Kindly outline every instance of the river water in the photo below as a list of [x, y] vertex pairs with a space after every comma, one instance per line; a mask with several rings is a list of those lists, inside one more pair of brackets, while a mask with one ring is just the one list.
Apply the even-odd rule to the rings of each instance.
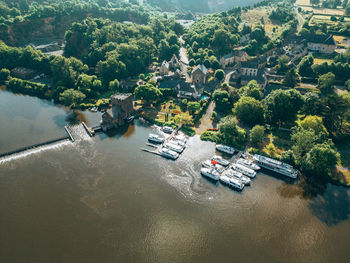
[[[215, 153], [213, 143], [201, 142], [198, 137], [191, 138], [187, 148], [179, 159], [175, 162], [141, 151], [140, 147], [145, 145], [148, 134], [155, 129], [137, 119], [133, 125], [109, 135], [101, 134], [91, 139], [61, 145], [0, 164], [0, 262], [33, 262], [37, 263], [74, 262], [289, 262], [350, 262], [350, 189], [329, 184], [313, 186], [297, 183], [291, 184], [275, 177], [260, 173], [250, 186], [239, 193], [221, 185], [215, 185], [199, 175], [200, 162]], [[88, 112], [76, 114], [36, 98], [12, 94], [5, 91], [0, 91], [0, 153], [65, 135], [63, 126], [83, 119], [90, 126], [98, 124], [101, 114]]]

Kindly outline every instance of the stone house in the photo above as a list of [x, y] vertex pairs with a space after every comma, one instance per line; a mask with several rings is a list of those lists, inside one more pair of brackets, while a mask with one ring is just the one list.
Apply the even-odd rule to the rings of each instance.
[[162, 65], [160, 67], [159, 71], [160, 75], [168, 75], [169, 73], [170, 66], [168, 62], [164, 60], [162, 63]]
[[208, 70], [205, 66], [201, 64], [202, 65], [198, 65], [192, 70], [191, 74], [191, 78], [192, 84], [198, 83], [203, 84], [205, 84], [207, 80], [208, 74], [209, 76], [209, 72]]
[[334, 35], [322, 35], [315, 34], [308, 36], [306, 39], [307, 43], [307, 47], [310, 51], [314, 52], [318, 52], [327, 54], [331, 54], [335, 52], [336, 44], [336, 42], [333, 36]]
[[242, 75], [247, 76], [257, 76], [259, 67], [259, 63], [257, 62], [248, 61], [244, 61], [240, 63], [240, 70]]
[[169, 62], [169, 66], [174, 69], [179, 68], [180, 66], [180, 62], [176, 55], [174, 54], [170, 61]]
[[119, 93], [120, 94], [116, 94], [111, 97], [111, 101], [112, 107], [107, 110], [107, 111], [103, 113], [102, 117], [101, 126], [104, 132], [110, 129], [116, 128], [126, 123], [127, 118], [133, 113], [133, 99], [132, 95]]
[[233, 50], [235, 51], [231, 53], [224, 56], [220, 59], [220, 65], [224, 68], [225, 68], [229, 65], [233, 65], [234, 63], [238, 63], [243, 61], [247, 61], [248, 55], [245, 51], [239, 50]]

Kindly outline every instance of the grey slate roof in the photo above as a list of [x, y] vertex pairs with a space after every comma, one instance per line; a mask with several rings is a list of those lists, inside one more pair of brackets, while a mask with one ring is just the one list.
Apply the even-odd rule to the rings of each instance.
[[201, 71], [206, 75], [208, 73], [208, 69], [202, 64], [198, 65], [192, 70], [192, 73], [196, 71], [196, 70], [200, 70]]
[[257, 69], [259, 65], [258, 62], [248, 61], [245, 61], [241, 62], [241, 68], [252, 68]]
[[311, 35], [306, 38], [308, 42], [321, 44], [332, 45], [336, 45], [335, 39], [334, 39], [333, 35], [328, 35], [314, 34], [312, 35]]

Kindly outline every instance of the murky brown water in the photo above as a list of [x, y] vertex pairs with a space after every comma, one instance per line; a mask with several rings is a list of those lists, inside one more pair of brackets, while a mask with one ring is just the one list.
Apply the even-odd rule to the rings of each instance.
[[[250, 186], [240, 194], [221, 185], [215, 185], [199, 175], [200, 162], [214, 154], [214, 144], [199, 141], [198, 137], [192, 138], [182, 156], [175, 162], [140, 151], [139, 147], [145, 145], [147, 137], [152, 128], [138, 120], [135, 125], [120, 131], [111, 137], [101, 134], [94, 138], [73, 144], [62, 145], [52, 149], [0, 164], [0, 262], [51, 262], [108, 262], [289, 262], [350, 262], [350, 189], [329, 185], [302, 188], [299, 184], [291, 185], [277, 178], [260, 173]], [[0, 90], [0, 152], [64, 135], [63, 127], [68, 122], [73, 122], [77, 117], [62, 109], [35, 98], [18, 96]], [[100, 114], [84, 113], [77, 118], [86, 120], [90, 126], [98, 123]]]

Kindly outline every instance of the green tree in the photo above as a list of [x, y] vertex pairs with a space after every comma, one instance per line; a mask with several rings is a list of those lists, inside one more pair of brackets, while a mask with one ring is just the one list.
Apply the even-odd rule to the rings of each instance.
[[82, 92], [72, 89], [68, 89], [61, 93], [60, 92], [59, 100], [62, 104], [66, 106], [73, 107], [73, 108], [80, 104], [86, 97]]
[[292, 140], [293, 144], [292, 149], [294, 158], [297, 165], [303, 165], [305, 160], [305, 156], [312, 148], [315, 145], [319, 138], [315, 133], [313, 130], [305, 130], [301, 129], [292, 134]]
[[322, 94], [329, 94], [334, 92], [335, 75], [333, 73], [329, 72], [325, 74], [320, 76], [318, 80], [318, 87]]
[[278, 65], [276, 66], [279, 73], [285, 73], [288, 69], [288, 64], [289, 60], [288, 56], [284, 55], [283, 55], [278, 58]]
[[317, 144], [306, 154], [305, 168], [309, 173], [314, 174], [320, 176], [325, 175], [329, 175], [331, 171], [331, 170], [337, 163], [339, 159], [339, 153], [335, 150], [328, 144], [326, 143], [322, 143], [324, 144]]
[[299, 109], [300, 110], [304, 103], [304, 99], [300, 92], [292, 89], [288, 90], [282, 90], [280, 89], [272, 91], [266, 98], [265, 101], [266, 112], [266, 116], [269, 121], [273, 123], [277, 123], [281, 124], [281, 123], [294, 120]]
[[348, 91], [350, 92], [350, 79], [346, 81], [345, 85]]
[[256, 146], [262, 143], [264, 138], [265, 129], [264, 126], [258, 125], [256, 125], [251, 129], [250, 134], [250, 140], [252, 144]]
[[215, 71], [215, 75], [214, 75], [216, 79], [218, 79], [221, 83], [222, 79], [223, 81], [225, 77], [225, 72], [221, 69], [219, 69]]
[[162, 95], [161, 91], [152, 85], [148, 83], [146, 83], [146, 84], [138, 86], [135, 90], [134, 92], [134, 96], [135, 98], [144, 100], [147, 104], [158, 99]]
[[306, 130], [312, 130], [318, 135], [322, 133], [326, 135], [328, 135], [328, 131], [327, 130], [323, 124], [322, 117], [309, 115], [302, 120], [298, 122], [299, 127]]
[[314, 73], [312, 69], [312, 66], [314, 62], [314, 59], [312, 55], [307, 55], [309, 56], [305, 56], [300, 62], [298, 66], [299, 66], [299, 74], [302, 76], [306, 77], [310, 77], [314, 75]]
[[218, 89], [216, 90], [215, 90], [212, 96], [213, 96], [213, 100], [215, 101], [216, 105], [216, 109], [220, 112], [225, 112], [223, 113], [230, 111], [232, 108], [232, 104], [230, 100], [229, 93], [225, 90]]
[[0, 70], [0, 83], [3, 83], [8, 80], [8, 79], [10, 75], [10, 71], [8, 69], [4, 68]]
[[188, 101], [187, 108], [192, 115], [197, 111], [200, 109], [200, 104], [198, 102], [194, 102], [190, 101], [189, 103]]
[[283, 81], [283, 84], [288, 87], [293, 88], [295, 87], [298, 81], [298, 75], [295, 68], [292, 68], [288, 70]]
[[223, 142], [224, 143], [228, 145], [242, 145], [245, 141], [246, 137], [246, 133], [245, 130], [239, 127], [238, 126], [235, 119], [231, 116], [228, 116], [220, 120], [219, 127], [219, 136]]
[[259, 101], [251, 97], [242, 96], [239, 100], [235, 105], [234, 110], [234, 112], [239, 120], [250, 125], [252, 125], [263, 122], [264, 118], [264, 111], [263, 104]]
[[263, 96], [263, 95], [259, 86], [256, 80], [252, 80], [247, 84], [248, 85], [241, 88], [241, 92], [244, 96], [248, 96], [256, 99], [257, 100], [261, 100]]
[[119, 82], [116, 78], [115, 80], [109, 82], [109, 87], [108, 85], [109, 90], [116, 91], [120, 90], [119, 89]]

